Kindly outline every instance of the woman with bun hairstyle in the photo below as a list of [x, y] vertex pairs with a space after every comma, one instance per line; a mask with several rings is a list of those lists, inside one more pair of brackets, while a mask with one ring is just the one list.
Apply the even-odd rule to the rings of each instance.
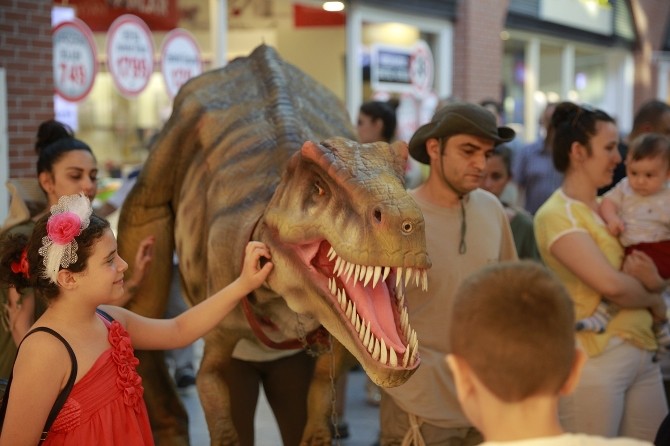
[[[19, 188], [10, 181], [8, 185], [11, 194], [10, 213], [0, 232], [0, 239], [13, 234], [30, 235], [37, 220], [49, 210], [50, 206], [56, 204], [61, 196], [83, 192], [92, 201], [97, 193], [98, 168], [96, 159], [90, 147], [84, 142], [74, 138], [74, 133], [69, 126], [54, 120], [48, 120], [39, 125], [36, 137], [35, 148], [37, 155], [36, 169], [38, 185], [33, 186], [30, 199], [21, 193], [31, 189], [30, 180], [22, 182]], [[3, 323], [0, 327], [0, 377], [8, 377], [16, 352], [16, 346], [33, 322], [44, 310], [44, 306], [35, 300], [31, 288], [24, 288], [22, 295], [15, 289], [0, 280], [0, 302], [3, 306], [2, 317]], [[152, 239], [146, 239], [140, 247], [136, 259], [138, 266], [135, 270], [132, 278], [127, 281], [128, 298], [141, 279], [147, 264], [151, 259]]]
[[652, 442], [656, 432], [667, 411], [659, 366], [654, 357], [657, 346], [651, 322], [665, 319], [666, 306], [658, 293], [663, 282], [650, 258], [644, 255], [628, 256], [624, 262], [624, 249], [610, 233], [598, 213], [599, 203], [597, 189], [611, 183], [614, 169], [621, 160], [618, 150], [619, 133], [613, 118], [603, 111], [566, 102], [557, 105], [551, 121], [555, 132], [553, 144], [553, 159], [556, 169], [565, 175], [562, 184], [539, 209], [533, 220], [538, 248], [545, 264], [556, 273], [568, 290], [574, 303], [577, 320], [590, 316], [604, 297], [617, 304], [621, 309], [612, 319], [603, 333], [577, 332], [577, 342], [588, 356], [579, 384], [573, 394], [562, 398], [559, 410], [561, 421], [567, 431], [610, 437], [626, 436]]

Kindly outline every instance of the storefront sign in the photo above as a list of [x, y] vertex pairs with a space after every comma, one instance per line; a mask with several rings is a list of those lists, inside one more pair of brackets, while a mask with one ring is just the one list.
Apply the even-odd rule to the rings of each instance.
[[109, 71], [117, 88], [124, 96], [133, 97], [141, 93], [147, 86], [153, 71], [154, 46], [151, 32], [145, 23], [138, 17], [131, 15], [123, 15], [113, 22], [107, 34], [107, 63]]
[[197, 43], [191, 34], [187, 31], [183, 29], [175, 29], [166, 36], [163, 43], [161, 53], [161, 69], [169, 97], [174, 98], [183, 84], [191, 78], [201, 74], [202, 70], [202, 64], [201, 53]]
[[154, 31], [166, 31], [178, 27], [179, 13], [177, 0], [54, 0], [53, 4], [76, 8], [77, 17], [86, 23], [94, 32], [106, 32], [114, 20], [125, 14], [132, 14], [139, 17]]
[[371, 51], [370, 73], [373, 90], [403, 93], [412, 93], [419, 97], [426, 95], [432, 90], [433, 82], [434, 64], [432, 54], [427, 44], [419, 40], [414, 47], [404, 47], [376, 44], [372, 46]]
[[55, 90], [57, 94], [67, 101], [75, 102], [84, 99], [89, 93], [94, 83], [97, 72], [97, 53], [92, 31], [80, 20], [76, 18], [59, 23], [53, 30], [53, 66]]

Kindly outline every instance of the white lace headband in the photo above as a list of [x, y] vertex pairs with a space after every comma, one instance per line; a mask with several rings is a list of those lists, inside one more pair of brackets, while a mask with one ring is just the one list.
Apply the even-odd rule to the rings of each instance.
[[51, 214], [47, 223], [47, 236], [42, 238], [42, 247], [37, 251], [44, 258], [43, 262], [45, 269], [42, 276], [57, 284], [57, 277], [60, 267], [66, 268], [77, 261], [77, 253], [78, 245], [75, 239], [85, 229], [89, 226], [92, 209], [89, 199], [83, 193], [76, 195], [62, 196], [56, 205], [51, 206]]

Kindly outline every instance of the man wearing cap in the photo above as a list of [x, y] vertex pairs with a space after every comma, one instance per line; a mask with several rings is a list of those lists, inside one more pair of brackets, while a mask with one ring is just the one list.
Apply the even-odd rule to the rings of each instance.
[[408, 191], [424, 213], [426, 240], [433, 267], [428, 272], [428, 292], [423, 292], [420, 288], [408, 287], [406, 299], [411, 324], [418, 335], [421, 363], [417, 371], [404, 385], [384, 390], [380, 407], [381, 446], [400, 445], [429, 445], [465, 446], [481, 444], [483, 438], [464, 416], [456, 397], [452, 376], [444, 359], [450, 348], [447, 326], [451, 313], [453, 295], [462, 281], [472, 273], [489, 263], [517, 259], [514, 242], [506, 215], [498, 199], [492, 194], [479, 188], [487, 158], [496, 144], [509, 141], [514, 137], [514, 131], [507, 127], [498, 127], [494, 115], [481, 106], [467, 103], [452, 103], [437, 111], [431, 122], [419, 128], [409, 142], [410, 155], [419, 162], [430, 165], [429, 177], [419, 188]]

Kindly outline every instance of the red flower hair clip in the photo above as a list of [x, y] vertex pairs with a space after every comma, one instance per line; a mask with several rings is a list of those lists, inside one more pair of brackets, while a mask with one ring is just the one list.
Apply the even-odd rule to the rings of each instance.
[[29, 266], [27, 258], [27, 252], [26, 248], [24, 248], [18, 261], [12, 262], [10, 266], [13, 273], [17, 274], [21, 273], [25, 278], [29, 278]]

